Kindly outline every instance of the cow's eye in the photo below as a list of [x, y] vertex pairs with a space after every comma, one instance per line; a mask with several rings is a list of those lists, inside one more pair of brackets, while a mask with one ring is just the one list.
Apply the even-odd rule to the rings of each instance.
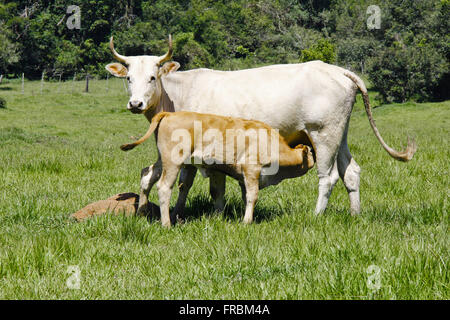
[[156, 79], [153, 75], [150, 79], [150, 82], [157, 80]]
[[128, 75], [126, 78], [128, 82], [131, 82], [130, 77]]

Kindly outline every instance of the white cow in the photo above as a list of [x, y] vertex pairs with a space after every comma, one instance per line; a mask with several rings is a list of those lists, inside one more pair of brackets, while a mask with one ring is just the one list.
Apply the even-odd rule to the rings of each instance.
[[[415, 142], [408, 139], [408, 147], [400, 153], [386, 144], [379, 133], [372, 116], [367, 90], [362, 80], [352, 72], [337, 66], [315, 61], [298, 64], [276, 65], [237, 71], [219, 71], [207, 69], [198, 69], [181, 72], [175, 72], [180, 67], [176, 61], [160, 65], [172, 58], [172, 42], [169, 35], [169, 51], [163, 56], [122, 56], [115, 51], [112, 36], [110, 42], [110, 48], [115, 58], [129, 67], [117, 63], [107, 64], [106, 69], [116, 77], [127, 77], [131, 94], [127, 107], [132, 113], [143, 113], [150, 121], [156, 111], [193, 111], [262, 121], [275, 128], [293, 145], [300, 143], [312, 145], [315, 152], [319, 181], [319, 193], [315, 210], [316, 214], [324, 212], [333, 188], [340, 177], [343, 181], [349, 195], [352, 214], [358, 214], [360, 210], [359, 186], [360, 182], [360, 168], [350, 153], [347, 142], [348, 125], [357, 90], [361, 91], [371, 127], [380, 143], [390, 156], [401, 161], [410, 161], [416, 150]], [[211, 194], [215, 199], [217, 208], [223, 206], [223, 197], [225, 190], [225, 175], [215, 172], [211, 178]], [[180, 174], [180, 195], [175, 210], [181, 210], [185, 205], [187, 191], [191, 187], [196, 171], [185, 171]], [[152, 179], [159, 179], [158, 173], [153, 173]], [[306, 133], [309, 142], [302, 133]]]

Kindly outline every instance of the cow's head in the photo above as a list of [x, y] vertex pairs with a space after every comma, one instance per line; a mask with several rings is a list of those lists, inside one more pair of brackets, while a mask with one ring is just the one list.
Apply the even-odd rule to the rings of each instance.
[[113, 37], [110, 40], [110, 48], [115, 59], [127, 65], [127, 67], [119, 63], [112, 63], [107, 65], [106, 68], [112, 75], [123, 78], [126, 77], [131, 94], [130, 100], [127, 105], [127, 109], [134, 113], [142, 113], [156, 106], [160, 101], [162, 93], [161, 77], [169, 72], [174, 71], [179, 68], [179, 64], [175, 62], [161, 66], [165, 62], [171, 59], [172, 55], [172, 40], [169, 35], [169, 50], [164, 56], [125, 56], [118, 54], [114, 48]]

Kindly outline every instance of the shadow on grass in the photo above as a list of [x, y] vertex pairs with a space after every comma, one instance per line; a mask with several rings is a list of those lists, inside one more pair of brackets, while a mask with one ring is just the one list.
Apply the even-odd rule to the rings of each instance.
[[[214, 204], [210, 197], [200, 194], [189, 199], [184, 210], [184, 220], [179, 217], [177, 223], [188, 223], [192, 221], [199, 220], [204, 217], [208, 218], [220, 215], [226, 220], [232, 222], [239, 222], [243, 220], [245, 210], [245, 206], [241, 199], [235, 198], [230, 198], [227, 202], [223, 211], [219, 212], [214, 209]], [[287, 213], [279, 206], [256, 205], [254, 212], [254, 223], [259, 223], [265, 221], [271, 221], [277, 217]], [[92, 203], [81, 210], [76, 214], [83, 220], [88, 217], [100, 216], [112, 212], [104, 208], [105, 204]], [[148, 203], [138, 215], [147, 219], [149, 223], [160, 222], [160, 209], [158, 205], [149, 201]], [[125, 193], [113, 201], [120, 201], [127, 200], [126, 196], [132, 193]], [[137, 211], [138, 203], [138, 195], [131, 194], [137, 198], [133, 214]], [[170, 212], [173, 213], [174, 207], [170, 207]], [[108, 200], [102, 200], [98, 202], [104, 202]]]
[[[424, 204], [417, 206], [392, 207], [387, 204], [379, 204], [374, 206], [366, 207], [362, 206], [362, 210], [360, 214], [354, 217], [350, 213], [350, 208], [345, 205], [336, 205], [330, 204], [325, 212], [321, 217], [325, 219], [330, 219], [347, 223], [351, 223], [357, 220], [362, 219], [370, 223], [374, 223], [389, 224], [394, 223], [402, 225], [411, 224], [423, 225], [438, 224], [443, 222], [448, 218], [448, 214], [444, 213], [443, 208], [438, 205]], [[199, 194], [189, 198], [184, 211], [184, 222], [188, 223], [192, 221], [200, 220], [204, 217], [208, 218], [216, 216], [221, 216], [226, 220], [230, 222], [241, 222], [244, 216], [245, 206], [240, 198], [232, 197], [228, 198], [224, 211], [219, 212], [214, 209], [214, 204], [212, 200], [209, 196]], [[254, 211], [254, 223], [258, 223], [271, 221], [281, 216], [286, 215], [293, 214], [292, 210], [281, 205], [270, 205], [266, 204], [257, 204]], [[155, 221], [160, 219], [159, 206], [152, 204], [153, 208], [152, 214], [147, 215], [148, 221]], [[313, 217], [315, 213], [311, 212], [305, 213]], [[171, 207], [170, 212], [173, 212], [174, 207]]]
[[[243, 220], [245, 209], [245, 205], [241, 199], [233, 198], [228, 198], [225, 208], [222, 212], [217, 212], [214, 208], [214, 203], [210, 198], [202, 195], [197, 195], [190, 199], [184, 211], [186, 222], [200, 219], [203, 217], [211, 217], [217, 215], [222, 215], [227, 221], [239, 222]], [[260, 223], [264, 221], [270, 221], [286, 213], [278, 206], [256, 205], [254, 211], [254, 223]]]
[[14, 89], [12, 87], [8, 87], [0, 86], [0, 91], [10, 91]]

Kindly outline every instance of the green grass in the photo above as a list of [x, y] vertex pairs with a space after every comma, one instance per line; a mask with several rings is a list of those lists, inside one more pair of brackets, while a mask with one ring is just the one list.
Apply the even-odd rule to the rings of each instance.
[[[46, 83], [41, 96], [39, 82], [26, 82], [24, 95], [19, 81], [6, 82], [0, 86], [0, 93], [8, 102], [7, 109], [0, 109], [0, 299], [171, 299], [178, 298], [201, 299], [449, 299], [449, 177], [449, 120], [450, 102], [418, 104], [414, 103], [387, 105], [374, 110], [377, 125], [388, 144], [401, 149], [408, 134], [415, 136], [419, 149], [412, 162], [404, 164], [391, 159], [381, 147], [371, 131], [359, 97], [352, 115], [349, 139], [350, 149], [362, 169], [361, 182], [362, 214], [358, 217], [350, 217], [348, 196], [341, 181], [335, 186], [326, 215], [315, 217], [313, 212], [317, 195], [318, 180], [315, 169], [302, 178], [287, 181], [261, 191], [255, 213], [256, 223], [249, 226], [242, 225], [243, 210], [238, 183], [227, 180], [227, 205], [225, 213], [215, 213], [208, 192], [208, 181], [197, 176], [187, 204], [188, 222], [168, 230], [143, 218], [108, 215], [80, 223], [70, 220], [69, 215], [89, 203], [122, 192], [138, 192], [140, 169], [154, 162], [156, 158], [153, 140], [133, 152], [123, 153], [118, 146], [147, 131], [148, 124], [145, 118], [125, 111], [126, 96], [121, 80], [109, 80], [109, 94], [105, 89], [105, 81], [93, 81], [90, 94], [82, 93], [83, 83], [78, 82], [72, 95], [70, 82], [59, 88], [57, 83]], [[69, 289], [66, 284], [68, 267], [76, 265], [81, 271], [80, 290]], [[366, 284], [374, 274], [367, 271], [370, 264], [380, 267], [380, 290], [372, 291]], [[150, 200], [157, 203], [156, 190], [152, 190]]]

